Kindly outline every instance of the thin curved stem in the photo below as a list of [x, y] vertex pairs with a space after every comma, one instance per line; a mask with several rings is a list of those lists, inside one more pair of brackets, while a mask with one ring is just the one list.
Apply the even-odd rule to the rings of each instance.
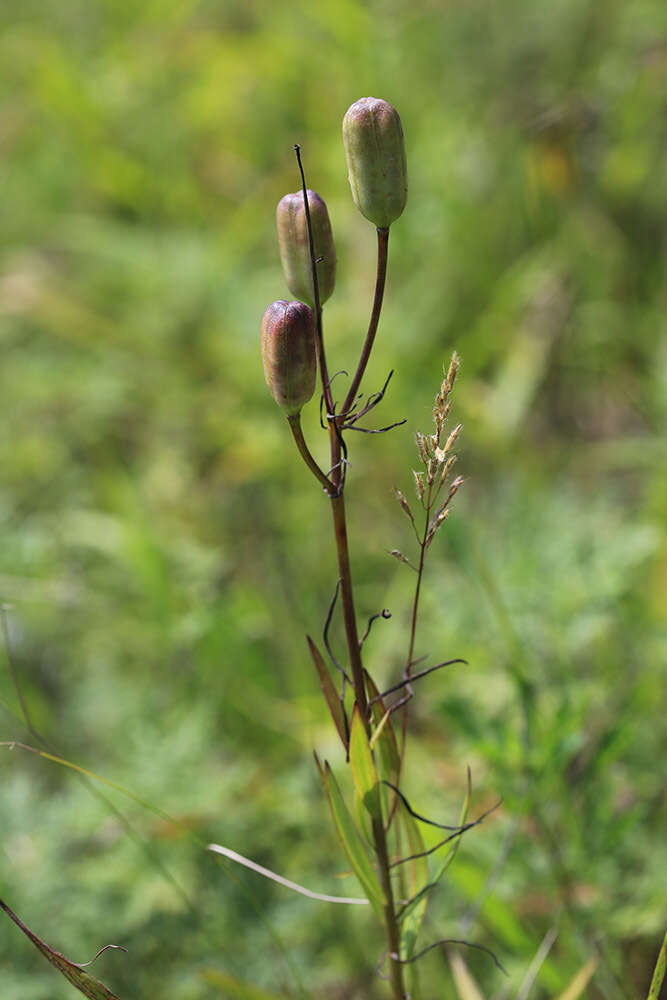
[[384, 293], [387, 266], [388, 252], [389, 229], [377, 228], [378, 251], [377, 270], [374, 300], [368, 329], [361, 356], [349, 390], [340, 412], [339, 418], [344, 417], [352, 406], [354, 402], [370, 356], [379, 322]]
[[319, 466], [313, 457], [306, 443], [302, 430], [300, 418], [300, 413], [287, 418], [293, 436], [298, 449], [305, 463], [313, 474], [322, 485], [324, 489], [330, 496], [336, 493], [336, 488]]
[[[432, 485], [429, 485], [425, 513], [424, 531], [420, 541], [420, 555], [417, 573], [417, 579], [412, 607], [409, 645], [404, 674], [404, 678], [408, 683], [408, 690], [411, 694], [411, 689], [409, 685], [413, 661], [421, 586], [423, 577], [428, 529], [430, 518]], [[401, 743], [399, 773], [402, 769], [405, 753], [407, 734], [407, 722], [408, 710], [406, 701], [403, 711], [401, 729]]]
[[319, 286], [315, 255], [311, 220], [306, 181], [300, 153], [300, 146], [296, 143], [294, 147], [301, 177], [311, 264], [311, 269], [313, 285], [313, 294], [316, 324], [318, 360], [327, 412], [332, 412], [333, 405], [323, 340], [322, 319], [322, 309], [319, 292]]

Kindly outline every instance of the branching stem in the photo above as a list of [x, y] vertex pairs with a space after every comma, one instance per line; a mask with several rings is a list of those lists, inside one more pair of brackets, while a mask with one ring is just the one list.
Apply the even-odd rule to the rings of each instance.
[[[333, 491], [327, 488], [331, 501], [341, 592], [341, 599], [347, 645], [355, 697], [367, 733], [370, 737], [367, 699], [353, 594], [344, 498], [345, 477], [341, 459], [345, 448], [341, 430], [346, 414], [353, 404], [369, 359], [379, 321], [383, 298], [387, 263], [388, 230], [378, 229], [378, 259], [375, 295], [368, 331], [353, 381], [342, 409], [336, 414], [332, 396], [324, 349], [321, 312], [314, 247], [305, 176], [300, 155], [300, 147], [296, 145], [295, 150], [301, 176], [311, 261], [317, 334], [319, 370], [328, 423], [331, 453], [331, 483]], [[404, 1000], [403, 972], [398, 956], [400, 952], [400, 934], [393, 894], [385, 829], [382, 819], [372, 821], [373, 838], [379, 876], [385, 899], [384, 917], [389, 955], [397, 955], [396, 961], [390, 957], [390, 977], [394, 1000]], [[320, 481], [320, 477], [304, 455], [308, 465]]]

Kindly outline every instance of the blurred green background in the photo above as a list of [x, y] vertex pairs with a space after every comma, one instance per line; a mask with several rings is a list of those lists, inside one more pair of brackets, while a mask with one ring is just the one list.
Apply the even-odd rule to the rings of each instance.
[[[299, 184], [291, 145], [301, 142], [309, 181], [328, 201], [339, 257], [338, 289], [324, 312], [330, 367], [353, 367], [368, 317], [375, 267], [375, 236], [350, 199], [340, 135], [342, 113], [360, 95], [386, 97], [402, 113], [411, 188], [407, 210], [392, 229], [386, 308], [366, 388], [397, 371], [377, 420], [407, 419], [406, 426], [378, 438], [352, 434], [348, 508], [360, 617], [388, 606], [394, 618], [374, 626], [366, 658], [380, 680], [394, 681], [404, 655], [412, 575], [386, 552], [410, 546], [409, 526], [391, 496], [392, 485], [411, 495], [415, 429], [427, 430], [443, 363], [456, 347], [463, 359], [452, 415], [464, 423], [458, 470], [469, 480], [431, 552], [417, 652], [470, 661], [425, 681], [413, 710], [406, 786], [416, 807], [447, 822], [458, 815], [468, 763], [473, 772], [475, 816], [502, 794], [503, 807], [466, 838], [446, 885], [433, 897], [422, 941], [464, 936], [495, 949], [510, 974], [506, 981], [483, 954], [464, 955], [486, 998], [556, 998], [582, 969], [597, 968], [583, 996], [621, 1000], [644, 995], [667, 920], [666, 753], [667, 436], [666, 246], [667, 18], [663, 0], [487, 0], [279, 3], [268, 0], [11, 0], [0, 5], [0, 406], [0, 598], [5, 601], [14, 662], [34, 728], [66, 757], [122, 785], [176, 819], [161, 818], [119, 793], [24, 751], [0, 750], [1, 895], [37, 933], [77, 962], [112, 940], [130, 950], [102, 955], [93, 970], [125, 1000], [283, 997], [382, 998], [387, 988], [373, 973], [383, 943], [367, 912], [312, 903], [210, 855], [200, 845], [214, 839], [319, 891], [357, 893], [329, 823], [310, 748], [342, 764], [306, 652], [303, 633], [319, 634], [336, 576], [326, 502], [300, 462], [260, 372], [259, 321], [266, 304], [285, 295], [274, 230], [275, 203]], [[66, 1000], [76, 994], [5, 918], [0, 924], [2, 1000]], [[1, 738], [37, 742], [25, 727], [4, 648], [0, 654]], [[455, 997], [448, 963], [436, 950], [421, 963], [425, 997]], [[313, 403], [304, 417], [307, 434], [324, 463], [326, 448]], [[546, 934], [553, 947], [531, 987], [529, 969]]]

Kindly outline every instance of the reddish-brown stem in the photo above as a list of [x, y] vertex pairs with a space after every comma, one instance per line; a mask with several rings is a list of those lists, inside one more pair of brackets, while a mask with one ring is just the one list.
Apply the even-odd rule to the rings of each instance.
[[[409, 645], [404, 675], [407, 679], [410, 675], [413, 661], [421, 584], [423, 573], [426, 549], [426, 542], [430, 520], [432, 492], [432, 484], [429, 484], [426, 501], [424, 531], [420, 543], [420, 555], [417, 573], [417, 579], [412, 608]], [[400, 768], [402, 768], [406, 745], [408, 710], [409, 701], [406, 701], [402, 714], [401, 737]]]
[[[301, 176], [310, 252], [316, 322], [318, 362], [329, 429], [331, 454], [331, 477], [335, 492], [330, 492], [341, 590], [341, 597], [346, 637], [355, 696], [367, 734], [370, 735], [367, 699], [354, 603], [344, 500], [344, 478], [342, 473], [340, 429], [344, 416], [352, 405], [367, 365], [377, 330], [383, 298], [387, 263], [388, 229], [378, 229], [378, 262], [375, 294], [370, 323], [361, 356], [351, 387], [340, 414], [335, 416], [323, 342], [322, 315], [306, 182], [299, 149], [297, 144], [295, 150]], [[403, 973], [401, 964], [390, 957], [400, 953], [400, 933], [393, 896], [385, 829], [381, 819], [373, 821], [373, 836], [380, 880], [385, 898], [384, 912], [391, 983], [394, 1000], [404, 1000]]]
[[300, 418], [300, 413], [287, 418], [292, 433], [296, 444], [299, 451], [309, 469], [322, 485], [324, 489], [329, 495], [333, 495], [337, 491], [334, 485], [328, 478], [316, 462], [307, 446], [302, 430]]
[[388, 252], [389, 229], [383, 229], [377, 228], [378, 253], [376, 282], [374, 299], [369, 326], [359, 362], [349, 390], [340, 412], [339, 419], [345, 416], [352, 406], [354, 402], [370, 356], [378, 326], [383, 300], [386, 276]]
[[[355, 696], [366, 730], [369, 735], [368, 704], [363, 675], [363, 667], [354, 604], [344, 501], [344, 494], [340, 494], [331, 498], [341, 591], [341, 600]], [[389, 961], [390, 979], [395, 1000], [403, 1000], [404, 994], [402, 965], [391, 958], [392, 953], [398, 955], [400, 951], [400, 934], [396, 913], [389, 867], [386, 833], [382, 819], [372, 821], [373, 836], [380, 880], [386, 901], [384, 911]]]
[[341, 591], [341, 601], [355, 697], [367, 732], [369, 732], [367, 696], [364, 683], [362, 658], [360, 649], [353, 595], [344, 499], [344, 493], [332, 497], [332, 509]]

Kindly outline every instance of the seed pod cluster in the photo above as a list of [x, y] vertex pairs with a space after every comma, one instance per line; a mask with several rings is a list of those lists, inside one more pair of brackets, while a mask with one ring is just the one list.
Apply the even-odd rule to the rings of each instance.
[[[302, 190], [284, 196], [277, 205], [276, 219], [281, 260], [287, 285], [292, 295], [314, 307], [314, 294], [311, 259], [304, 199]], [[336, 268], [336, 254], [327, 207], [323, 199], [315, 191], [307, 190], [308, 204], [310, 213], [320, 304], [324, 304], [334, 291]]]
[[266, 383], [275, 401], [285, 412], [288, 417], [297, 415], [304, 404], [313, 397], [316, 379], [316, 344], [315, 321], [311, 309], [301, 301], [288, 302], [284, 300], [276, 300], [265, 310], [261, 326], [261, 350]]
[[404, 139], [400, 116], [394, 107], [384, 100], [368, 97], [359, 100], [350, 106], [343, 119], [343, 138], [348, 168], [349, 181], [354, 201], [360, 212], [379, 229], [386, 229], [402, 214], [407, 198], [407, 171]]
[[[318, 328], [312, 310], [315, 306], [313, 263], [314, 257], [320, 307], [328, 300], [334, 290], [336, 273], [336, 252], [326, 203], [316, 191], [306, 190], [285, 195], [277, 205], [276, 220], [281, 261], [288, 288], [297, 301], [277, 300], [266, 309], [261, 325], [261, 349], [266, 382], [274, 398], [289, 417], [296, 417], [304, 404], [312, 398], [316, 381]], [[370, 97], [360, 99], [349, 108], [343, 120], [343, 137], [353, 198], [359, 210], [381, 230], [386, 230], [402, 213], [407, 197], [407, 171], [402, 127], [398, 111], [385, 101]], [[309, 214], [313, 248], [311, 253], [306, 206]]]

